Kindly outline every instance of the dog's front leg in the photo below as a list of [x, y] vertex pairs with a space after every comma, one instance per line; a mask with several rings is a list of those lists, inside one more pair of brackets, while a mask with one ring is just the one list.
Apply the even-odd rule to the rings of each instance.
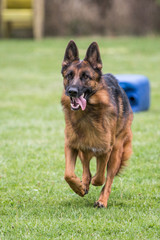
[[64, 177], [67, 182], [73, 190], [75, 192], [82, 197], [87, 193], [85, 186], [80, 179], [76, 176], [74, 170], [75, 172], [75, 167], [77, 155], [78, 155], [78, 151], [66, 145], [65, 148], [65, 162], [66, 160], [65, 169], [65, 175]]

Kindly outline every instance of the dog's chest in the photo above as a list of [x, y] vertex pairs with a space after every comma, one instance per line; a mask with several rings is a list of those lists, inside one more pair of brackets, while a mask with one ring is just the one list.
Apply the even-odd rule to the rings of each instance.
[[95, 154], [100, 154], [107, 151], [108, 146], [110, 145], [110, 140], [109, 142], [110, 137], [108, 137], [108, 142], [107, 140], [107, 136], [108, 134], [101, 120], [97, 121], [87, 119], [83, 119], [82, 121], [76, 123], [70, 122], [70, 128], [67, 129], [67, 137], [71, 146], [71, 147], [82, 150], [83, 151], [91, 151]]

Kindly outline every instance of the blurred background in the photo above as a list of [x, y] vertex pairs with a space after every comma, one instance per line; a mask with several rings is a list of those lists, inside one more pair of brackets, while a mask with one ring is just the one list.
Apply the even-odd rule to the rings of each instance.
[[155, 32], [160, 32], [160, 1], [154, 0], [98, 0], [67, 0], [69, 1], [61, 0], [58, 1], [54, 0], [45, 0], [45, 10], [46, 14], [45, 25], [45, 35], [70, 35], [74, 34], [79, 35], [98, 34], [107, 35], [138, 34], [149, 34]]
[[38, 38], [50, 36], [89, 35], [143, 35], [160, 33], [160, 0], [105, 0], [30, 0], [0, 0], [1, 10], [1, 18], [0, 22], [1, 32], [0, 36], [11, 37], [33, 37]]

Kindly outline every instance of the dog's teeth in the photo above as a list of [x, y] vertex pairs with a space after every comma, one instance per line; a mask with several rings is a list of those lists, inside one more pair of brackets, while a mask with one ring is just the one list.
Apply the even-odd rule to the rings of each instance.
[[82, 97], [84, 97], [84, 93], [83, 92]]

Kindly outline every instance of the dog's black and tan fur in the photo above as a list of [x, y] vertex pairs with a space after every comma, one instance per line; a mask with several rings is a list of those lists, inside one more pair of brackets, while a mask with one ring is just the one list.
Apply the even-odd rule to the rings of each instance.
[[[114, 178], [118, 173], [121, 168], [129, 158], [132, 152], [131, 142], [132, 140], [131, 124], [133, 119], [133, 114], [127, 97], [125, 93], [118, 83], [114, 76], [110, 74], [103, 75], [101, 70], [102, 66], [98, 45], [94, 42], [90, 45], [83, 61], [79, 60], [78, 50], [74, 41], [70, 41], [67, 47], [62, 65], [62, 73], [64, 80], [64, 91], [62, 95], [61, 101], [64, 110], [66, 127], [65, 128], [65, 157], [66, 161], [65, 172], [65, 179], [73, 190], [79, 195], [83, 197], [89, 190], [90, 183], [96, 186], [104, 185], [101, 192], [99, 199], [94, 205], [98, 207], [107, 207], [107, 203], [111, 190], [111, 186]], [[83, 168], [82, 182], [74, 173], [77, 156], [79, 155]], [[97, 173], [92, 178], [89, 167], [90, 161], [93, 156], [95, 156], [97, 161]], [[105, 177], [106, 167], [107, 169], [107, 176], [105, 182]]]

